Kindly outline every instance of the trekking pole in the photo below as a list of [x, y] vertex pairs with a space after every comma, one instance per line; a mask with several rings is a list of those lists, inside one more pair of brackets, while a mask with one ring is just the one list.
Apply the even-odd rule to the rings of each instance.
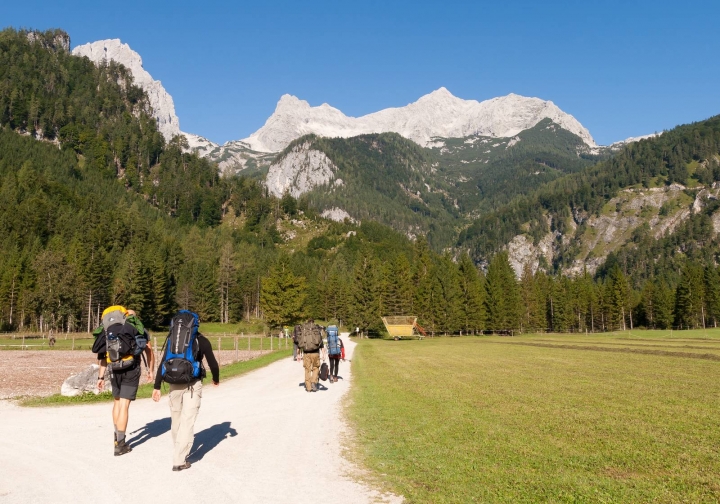
[[153, 340], [153, 350], [155, 357], [155, 362], [158, 362], [158, 352], [157, 341], [157, 337], [154, 337]]

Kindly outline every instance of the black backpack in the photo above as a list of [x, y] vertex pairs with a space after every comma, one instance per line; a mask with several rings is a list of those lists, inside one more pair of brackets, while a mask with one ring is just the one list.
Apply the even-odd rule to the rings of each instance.
[[143, 338], [137, 331], [135, 327], [127, 323], [118, 323], [104, 329], [106, 346], [106, 358], [108, 365], [112, 371], [120, 371], [128, 369], [136, 365], [136, 358], [144, 349], [147, 343], [147, 339]]
[[321, 380], [325, 381], [328, 379], [329, 371], [329, 367], [327, 363], [323, 362], [320, 368], [319, 376]]

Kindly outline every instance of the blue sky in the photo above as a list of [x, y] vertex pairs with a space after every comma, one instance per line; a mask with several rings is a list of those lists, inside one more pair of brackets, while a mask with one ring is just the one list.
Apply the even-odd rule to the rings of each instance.
[[492, 1], [340, 1], [186, 2], [182, 1], [66, 2], [36, 0], [2, 5], [0, 27], [61, 28], [70, 33], [72, 46], [107, 38], [121, 38], [142, 56], [145, 68], [172, 94], [182, 129], [221, 142], [245, 137], [263, 125], [283, 93], [290, 93], [317, 105], [326, 102], [354, 117], [392, 106], [403, 106], [443, 85], [460, 98], [482, 100], [511, 93], [551, 100], [577, 118], [601, 145], [720, 114], [720, 38], [717, 34], [720, 2], [714, 1]]

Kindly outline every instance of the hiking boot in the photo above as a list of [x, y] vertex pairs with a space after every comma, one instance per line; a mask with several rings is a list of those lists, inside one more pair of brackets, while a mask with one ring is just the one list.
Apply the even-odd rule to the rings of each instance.
[[311, 390], [312, 392], [316, 392], [318, 389], [316, 384], [311, 384]]
[[191, 463], [186, 461], [184, 464], [177, 466], [173, 466], [172, 470], [175, 471], [181, 471], [187, 469], [188, 469], [191, 467]]
[[119, 456], [123, 455], [132, 451], [132, 449], [124, 440], [121, 442], [115, 442], [114, 453], [115, 456]]

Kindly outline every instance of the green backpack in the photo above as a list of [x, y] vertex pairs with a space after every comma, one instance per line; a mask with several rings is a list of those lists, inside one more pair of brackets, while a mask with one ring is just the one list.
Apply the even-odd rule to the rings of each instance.
[[322, 342], [322, 334], [320, 326], [313, 323], [307, 323], [302, 326], [299, 338], [298, 339], [298, 347], [302, 349], [305, 352], [314, 352], [318, 350]]

